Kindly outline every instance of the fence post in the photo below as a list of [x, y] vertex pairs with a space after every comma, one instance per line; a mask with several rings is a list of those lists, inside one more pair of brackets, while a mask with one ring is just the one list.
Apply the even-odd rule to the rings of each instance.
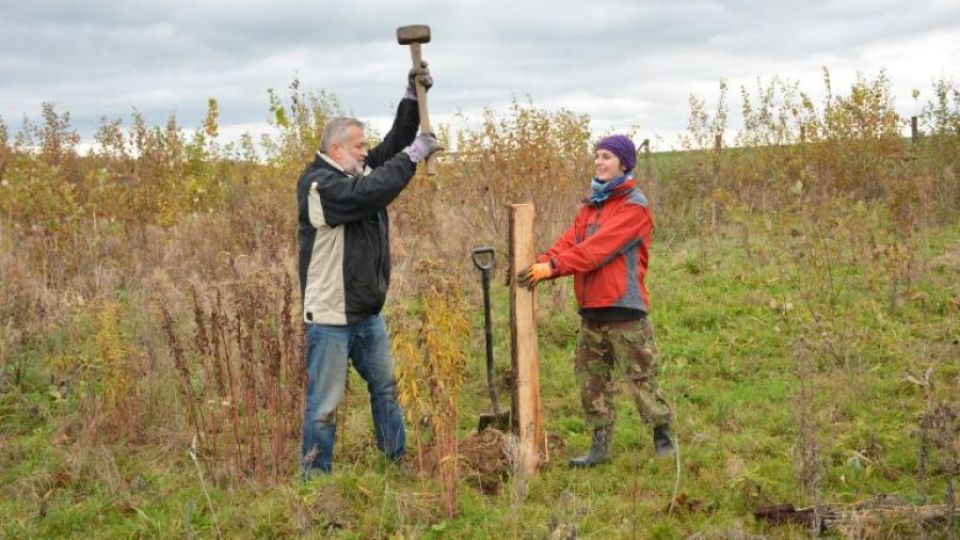
[[[513, 395], [513, 430], [519, 438], [521, 458], [527, 473], [533, 474], [538, 470], [540, 451], [543, 447], [544, 440], [541, 417], [539, 373], [539, 358], [536, 325], [536, 305], [534, 292], [517, 285], [517, 281], [514, 277], [511, 281], [511, 341], [512, 363], [515, 385]], [[534, 208], [532, 204], [512, 204], [510, 208], [510, 268], [513, 273], [535, 262], [535, 254], [533, 236]]]

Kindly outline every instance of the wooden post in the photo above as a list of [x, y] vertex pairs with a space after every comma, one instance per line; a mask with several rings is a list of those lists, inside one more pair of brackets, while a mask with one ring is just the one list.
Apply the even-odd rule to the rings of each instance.
[[911, 138], [912, 144], [915, 148], [917, 146], [919, 139], [918, 120], [918, 116], [911, 116]]
[[[521, 455], [527, 473], [533, 474], [538, 471], [540, 451], [543, 447], [543, 435], [540, 403], [539, 358], [536, 327], [536, 307], [534, 293], [518, 285], [514, 276], [511, 280], [511, 341], [512, 365], [515, 384], [513, 395], [513, 429], [519, 440]], [[535, 262], [533, 234], [534, 208], [532, 204], [515, 204], [510, 206], [510, 267], [514, 273]]]

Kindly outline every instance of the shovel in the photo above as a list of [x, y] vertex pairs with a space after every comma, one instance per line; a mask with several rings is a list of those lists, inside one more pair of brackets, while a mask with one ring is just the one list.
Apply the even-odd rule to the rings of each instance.
[[501, 431], [508, 431], [511, 419], [511, 411], [501, 411], [498, 397], [494, 382], [494, 364], [490, 292], [490, 274], [495, 264], [495, 256], [493, 248], [485, 246], [475, 248], [472, 252], [472, 258], [474, 265], [481, 271], [484, 303], [485, 339], [486, 351], [486, 376], [489, 394], [491, 400], [492, 412], [481, 414], [479, 420], [479, 431], [492, 427]]

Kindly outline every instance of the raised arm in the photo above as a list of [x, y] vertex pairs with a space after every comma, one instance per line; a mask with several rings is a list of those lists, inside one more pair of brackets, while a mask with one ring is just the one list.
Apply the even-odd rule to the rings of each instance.
[[402, 150], [413, 142], [419, 126], [419, 114], [416, 100], [405, 98], [400, 101], [393, 124], [381, 143], [369, 151], [366, 162], [369, 167], [373, 169], [380, 167]]
[[319, 195], [325, 223], [331, 227], [372, 217], [396, 198], [412, 178], [415, 170], [415, 164], [405, 152], [399, 152], [389, 160], [366, 176], [352, 177], [331, 173], [322, 169], [308, 172], [305, 180], [310, 189], [316, 189]]

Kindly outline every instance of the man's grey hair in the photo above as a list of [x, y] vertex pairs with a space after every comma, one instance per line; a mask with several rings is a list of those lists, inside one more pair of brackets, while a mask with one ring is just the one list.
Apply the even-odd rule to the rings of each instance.
[[323, 131], [320, 144], [320, 151], [324, 153], [328, 152], [330, 146], [335, 143], [343, 142], [347, 138], [348, 130], [352, 125], [364, 130], [364, 124], [355, 118], [347, 117], [335, 117], [328, 120]]

